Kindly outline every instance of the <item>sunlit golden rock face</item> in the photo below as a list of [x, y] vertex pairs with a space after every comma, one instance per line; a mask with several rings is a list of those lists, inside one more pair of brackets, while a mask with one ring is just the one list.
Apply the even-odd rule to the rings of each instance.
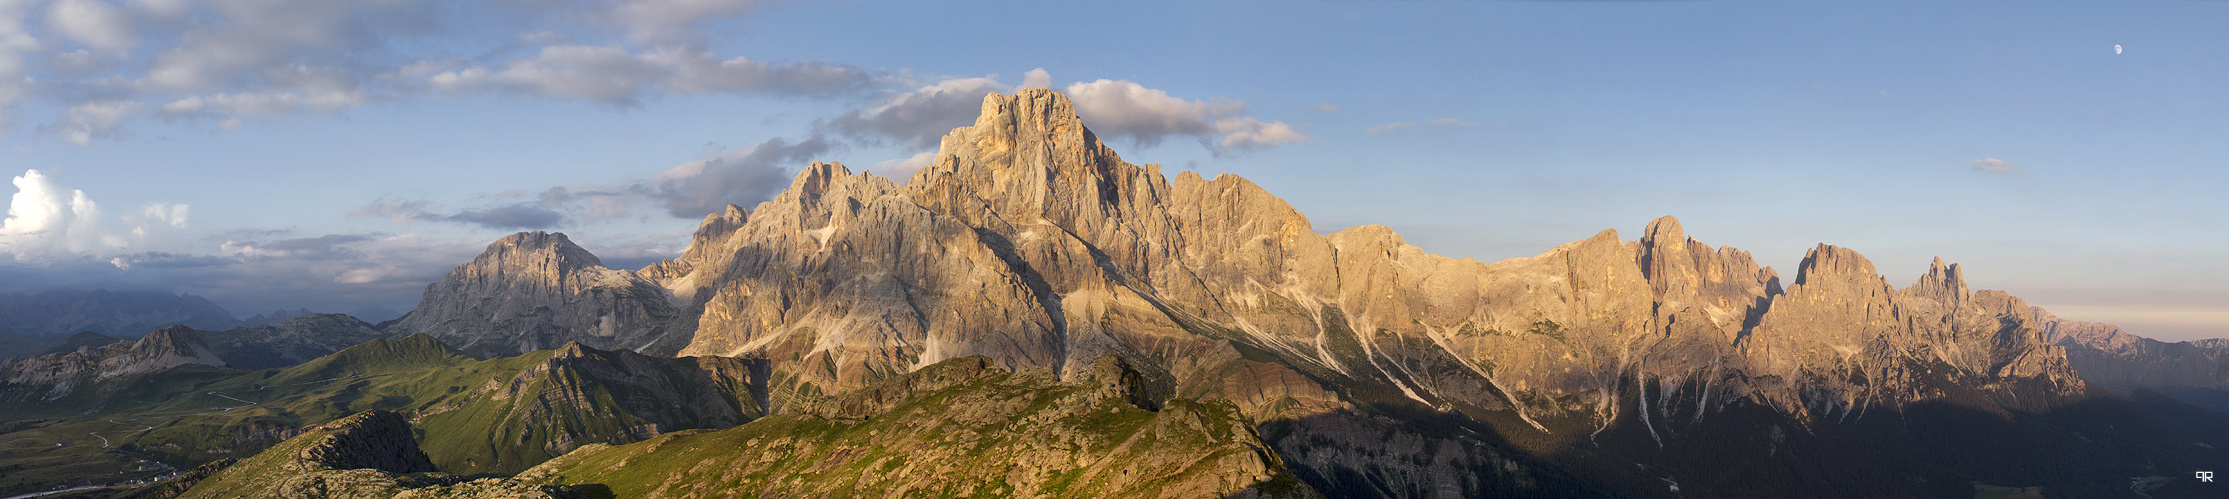
[[947, 134], [936, 159], [904, 184], [830, 163], [811, 164], [773, 201], [708, 217], [683, 257], [642, 270], [681, 302], [690, 340], [682, 354], [757, 355], [775, 360], [797, 391], [834, 393], [949, 358], [981, 354], [1010, 369], [1045, 369], [1066, 377], [1102, 353], [1129, 357], [1175, 394], [1231, 400], [1257, 418], [1298, 417], [1366, 401], [1558, 418], [1582, 428], [1607, 423], [1619, 410], [1619, 394], [1644, 389], [1707, 406], [1738, 399], [1757, 400], [1806, 417], [1839, 417], [1864, 404], [1899, 403], [1929, 396], [1910, 373], [1939, 361], [1964, 377], [2045, 379], [2056, 393], [2078, 393], [2083, 386], [2034, 326], [2024, 304], [2002, 293], [1968, 291], [1956, 267], [1940, 265], [1907, 289], [1894, 288], [1856, 251], [1824, 245], [1814, 249], [1785, 293], [1777, 273], [1736, 248], [1716, 248], [1687, 237], [1676, 218], [1658, 218], [1636, 242], [1610, 231], [1530, 257], [1487, 263], [1429, 255], [1383, 226], [1362, 226], [1319, 235], [1304, 215], [1247, 180], [1233, 175], [1162, 174], [1158, 165], [1128, 164], [1084, 127], [1065, 96], [1047, 90], [986, 96], [978, 122]]

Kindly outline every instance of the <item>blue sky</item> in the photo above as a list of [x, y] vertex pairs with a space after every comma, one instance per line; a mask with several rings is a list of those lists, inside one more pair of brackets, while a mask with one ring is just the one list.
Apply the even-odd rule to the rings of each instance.
[[1788, 275], [1808, 247], [1821, 241], [1861, 250], [1897, 285], [1909, 284], [1936, 255], [1964, 265], [1975, 288], [2005, 289], [2067, 317], [2110, 322], [2162, 339], [2229, 336], [2229, 197], [2220, 196], [2229, 152], [2229, 37], [2218, 33], [2229, 4], [2214, 2], [2113, 3], [1939, 2], [795, 2], [728, 0], [334, 0], [0, 0], [0, 175], [16, 179], [10, 218], [0, 236], [0, 292], [94, 286], [196, 292], [244, 314], [284, 307], [343, 311], [367, 304], [407, 310], [421, 288], [498, 236], [525, 229], [562, 230], [615, 265], [639, 265], [677, 252], [697, 219], [722, 202], [756, 203], [810, 159], [902, 174], [945, 128], [970, 121], [980, 93], [1034, 85], [1072, 92], [1090, 125], [1133, 162], [1250, 177], [1310, 215], [1320, 233], [1377, 222], [1436, 254], [1490, 260], [1525, 256], [1614, 227], [1630, 240], [1651, 217], [1676, 214], [1700, 241], [1741, 247]]

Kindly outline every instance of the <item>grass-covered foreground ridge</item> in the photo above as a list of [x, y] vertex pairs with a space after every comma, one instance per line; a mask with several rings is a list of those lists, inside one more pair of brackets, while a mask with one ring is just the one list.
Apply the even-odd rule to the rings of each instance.
[[304, 434], [291, 438], [259, 454], [216, 471], [196, 483], [180, 497], [186, 499], [271, 498], [302, 499], [424, 499], [439, 498], [569, 499], [599, 496], [579, 487], [523, 483], [499, 478], [474, 479], [438, 472], [416, 443], [410, 423], [403, 415], [376, 409], [308, 429]]
[[590, 445], [521, 474], [522, 480], [591, 486], [628, 498], [747, 497], [1312, 497], [1317, 495], [1289, 473], [1234, 405], [1222, 401], [1152, 400], [1141, 393], [1142, 377], [1119, 357], [1106, 356], [1082, 384], [1064, 384], [1046, 374], [1009, 372], [980, 357], [952, 359], [847, 394], [813, 403], [798, 413], [770, 416], [732, 429], [678, 432], [627, 445]]
[[517, 356], [483, 360], [464, 355], [423, 334], [403, 338], [374, 340], [286, 369], [243, 371], [192, 364], [146, 375], [118, 377], [83, 385], [63, 398], [42, 399], [43, 391], [0, 386], [0, 396], [14, 396], [0, 411], [0, 495], [40, 491], [97, 476], [93, 483], [110, 483], [226, 459], [245, 459], [311, 427], [369, 410], [391, 410], [409, 419], [425, 454], [443, 471], [464, 474], [511, 474], [589, 443], [624, 443], [679, 429], [732, 427], [765, 414], [765, 364], [756, 360], [715, 357], [657, 358], [624, 351], [604, 351], [574, 345]]

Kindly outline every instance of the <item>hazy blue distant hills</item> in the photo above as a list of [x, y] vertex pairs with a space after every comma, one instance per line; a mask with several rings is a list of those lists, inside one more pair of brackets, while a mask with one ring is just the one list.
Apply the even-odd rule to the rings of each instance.
[[232, 313], [201, 296], [174, 293], [96, 290], [87, 291], [75, 290], [52, 290], [34, 294], [0, 293], [0, 331], [28, 336], [54, 336], [86, 331], [118, 336], [136, 336], [161, 327], [180, 324], [202, 330], [223, 330], [241, 325]]

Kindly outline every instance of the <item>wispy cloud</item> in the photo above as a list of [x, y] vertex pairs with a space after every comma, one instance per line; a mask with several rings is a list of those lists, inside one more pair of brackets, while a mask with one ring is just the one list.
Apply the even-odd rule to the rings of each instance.
[[1415, 126], [1416, 122], [1396, 122], [1370, 127], [1365, 130], [1373, 134], [1390, 132]]
[[2002, 174], [2016, 174], [2022, 171], [2017, 165], [1997, 158], [1990, 157], [1981, 159], [1968, 160], [1967, 163], [1970, 168], [1977, 171]]
[[532, 203], [515, 203], [477, 209], [468, 209], [450, 213], [443, 213], [438, 205], [426, 201], [410, 200], [381, 200], [350, 212], [351, 217], [383, 217], [405, 224], [418, 221], [458, 223], [499, 230], [527, 230], [555, 228], [566, 221], [563, 213]]
[[1421, 124], [1438, 127], [1452, 126], [1457, 127], [1476, 127], [1476, 123], [1450, 118], [1440, 118], [1417, 122], [1395, 122], [1366, 128], [1367, 133], [1380, 134], [1417, 126]]

